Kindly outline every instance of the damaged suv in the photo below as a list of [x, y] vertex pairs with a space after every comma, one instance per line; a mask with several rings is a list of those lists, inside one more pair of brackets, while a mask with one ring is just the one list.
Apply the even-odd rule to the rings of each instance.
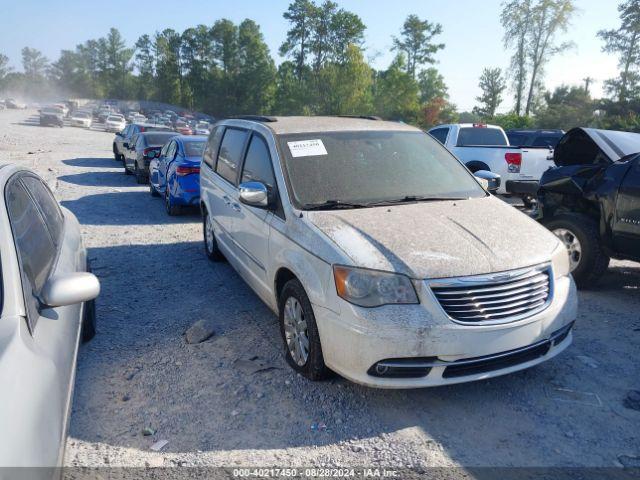
[[566, 249], [559, 239], [532, 219], [489, 194], [472, 174], [431, 136], [405, 124], [368, 118], [317, 117], [251, 117], [221, 121], [214, 126], [204, 151], [200, 177], [205, 251], [211, 260], [227, 259], [257, 294], [278, 315], [286, 359], [294, 369], [313, 381], [324, 377], [332, 370], [360, 384], [388, 388], [422, 387], [484, 379], [533, 366], [557, 355], [571, 343], [577, 302]]
[[610, 258], [640, 261], [640, 134], [585, 128], [576, 128], [566, 133], [555, 149], [554, 160], [557, 167], [546, 171], [541, 180], [539, 192], [539, 220], [564, 242], [569, 251], [572, 274], [579, 287], [588, 287], [595, 284], [607, 268]]

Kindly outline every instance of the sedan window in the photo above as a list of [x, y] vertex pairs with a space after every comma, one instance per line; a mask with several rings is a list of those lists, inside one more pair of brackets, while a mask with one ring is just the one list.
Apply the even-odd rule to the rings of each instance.
[[52, 269], [56, 255], [56, 250], [52, 239], [35, 204], [27, 192], [21, 181], [17, 179], [9, 183], [5, 191], [5, 198], [15, 244], [19, 259], [22, 278], [22, 285], [30, 328], [33, 330], [38, 314], [39, 303], [37, 299]]
[[63, 226], [64, 218], [61, 209], [48, 188], [40, 179], [32, 176], [25, 176], [22, 181], [27, 189], [31, 194], [43, 215], [45, 222], [57, 248], [61, 244], [64, 225]]

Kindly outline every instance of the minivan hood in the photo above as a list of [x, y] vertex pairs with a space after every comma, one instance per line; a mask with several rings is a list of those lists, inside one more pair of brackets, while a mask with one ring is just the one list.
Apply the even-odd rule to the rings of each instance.
[[550, 261], [553, 250], [558, 246], [559, 241], [552, 233], [524, 214], [500, 200], [492, 197], [456, 201], [443, 201], [358, 209], [308, 212], [307, 218], [336, 244], [352, 261], [355, 266], [403, 273], [416, 279], [452, 277], [489, 273], [520, 268]]

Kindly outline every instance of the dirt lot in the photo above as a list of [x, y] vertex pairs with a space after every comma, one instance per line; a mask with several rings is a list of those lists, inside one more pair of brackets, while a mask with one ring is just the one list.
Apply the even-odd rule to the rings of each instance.
[[[276, 317], [265, 307], [227, 264], [211, 264], [203, 255], [200, 220], [196, 212], [175, 218], [167, 217], [160, 199], [154, 198], [115, 162], [110, 151], [113, 135], [96, 130], [41, 128], [30, 121], [34, 111], [0, 111], [0, 162], [15, 162], [31, 167], [48, 180], [59, 200], [79, 218], [95, 272], [103, 283], [98, 305], [98, 336], [80, 350], [73, 411], [66, 453], [67, 465], [174, 465], [275, 466], [312, 465], [424, 467], [437, 466], [618, 466], [640, 461], [640, 413], [622, 406], [629, 389], [640, 389], [640, 266], [629, 262], [615, 262], [599, 290], [580, 293], [580, 307], [574, 344], [559, 357], [530, 370], [474, 384], [410, 391], [386, 391], [360, 387], [339, 378], [315, 385], [296, 375], [284, 364]], [[217, 334], [204, 344], [188, 345], [182, 333], [198, 319], [215, 318]], [[169, 442], [159, 454], [149, 448], [161, 438]], [[250, 359], [256, 356], [265, 369], [252, 373]]]

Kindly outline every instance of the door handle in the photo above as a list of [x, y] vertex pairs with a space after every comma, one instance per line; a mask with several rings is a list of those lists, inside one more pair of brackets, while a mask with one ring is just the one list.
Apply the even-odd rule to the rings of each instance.
[[225, 195], [222, 197], [224, 202], [228, 207], [231, 203], [231, 202], [230, 198], [226, 195]]
[[234, 203], [231, 204], [232, 209], [237, 212], [240, 212], [241, 210], [241, 208], [239, 204], [234, 202]]

